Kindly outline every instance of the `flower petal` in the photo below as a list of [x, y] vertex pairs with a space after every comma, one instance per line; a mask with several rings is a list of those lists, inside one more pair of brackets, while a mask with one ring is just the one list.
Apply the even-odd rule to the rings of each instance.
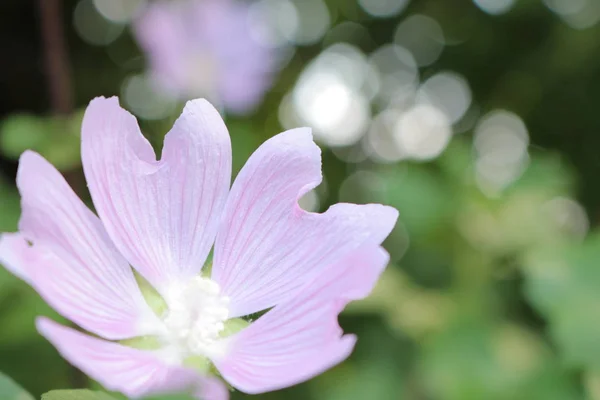
[[231, 298], [231, 317], [245, 315], [272, 307], [290, 296], [308, 280], [318, 274], [325, 273], [324, 269], [350, 252], [367, 244], [379, 245], [392, 229], [397, 218], [397, 212], [394, 208], [373, 204], [366, 205], [336, 204], [323, 214], [306, 212], [297, 205], [297, 199], [321, 181], [320, 162], [320, 150], [313, 141], [309, 128], [301, 128], [288, 131], [269, 139], [252, 155], [236, 179], [225, 207], [223, 222], [216, 240], [212, 273], [212, 278], [221, 286], [223, 293]]
[[228, 132], [218, 112], [205, 100], [188, 101], [181, 115], [165, 138], [161, 161], [157, 161], [149, 143], [142, 135], [134, 117], [120, 107], [117, 98], [98, 98], [91, 102], [85, 114], [82, 130], [82, 155], [85, 172], [95, 206], [110, 236], [118, 248], [135, 268], [163, 294], [170, 283], [193, 276], [199, 272], [212, 246], [221, 212], [229, 189], [231, 170], [231, 148]]
[[352, 351], [356, 338], [352, 335], [342, 335], [342, 331], [337, 322], [337, 316], [349, 301], [365, 297], [371, 290], [389, 260], [387, 253], [379, 247], [369, 247], [355, 252], [329, 268], [326, 276], [322, 276], [305, 286], [298, 297], [277, 306], [239, 333], [229, 338], [229, 353], [222, 359], [213, 360], [223, 377], [232, 385], [242, 391], [253, 394], [279, 389], [299, 383], [319, 374], [345, 359]]
[[25, 261], [21, 255], [27, 250], [29, 246], [27, 242], [20, 233], [3, 233], [0, 237], [0, 261], [6, 269], [19, 278], [31, 285], [32, 282], [27, 270], [28, 266], [23, 262]]
[[129, 265], [114, 247], [98, 218], [91, 212], [75, 194], [57, 170], [38, 154], [28, 151], [21, 156], [17, 178], [17, 184], [22, 197], [22, 215], [19, 223], [20, 233], [3, 234], [0, 240], [0, 258], [10, 270], [28, 282], [60, 313], [87, 330], [110, 339], [119, 339], [153, 333], [155, 328], [160, 326], [156, 317], [144, 300]]
[[194, 392], [195, 397], [201, 400], [229, 400], [229, 390], [227, 386], [218, 378], [206, 377], [202, 377], [199, 381], [196, 389]]
[[166, 361], [160, 352], [139, 350], [116, 343], [92, 337], [42, 317], [36, 321], [37, 327], [40, 334], [53, 344], [65, 359], [108, 389], [121, 392], [130, 397], [139, 397], [148, 395], [184, 391], [190, 389], [198, 383], [199, 377], [193, 370], [171, 365]]

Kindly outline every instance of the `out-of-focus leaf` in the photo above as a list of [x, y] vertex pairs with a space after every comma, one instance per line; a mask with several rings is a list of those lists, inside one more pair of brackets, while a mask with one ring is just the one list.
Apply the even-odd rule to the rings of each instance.
[[4, 120], [0, 127], [0, 148], [7, 157], [17, 160], [24, 151], [30, 149], [38, 152], [60, 170], [66, 170], [74, 168], [80, 165], [80, 130], [83, 113], [78, 111], [69, 116], [56, 116], [44, 117], [26, 114], [15, 115]]
[[460, 232], [476, 247], [495, 256], [499, 256], [521, 252], [542, 243], [550, 243], [563, 238], [562, 232], [543, 206], [552, 198], [536, 193], [521, 191], [504, 197], [500, 200], [492, 200], [472, 198], [462, 202], [462, 208], [458, 214], [457, 221]]
[[545, 153], [543, 154], [534, 154], [532, 157], [528, 166], [522, 175], [509, 190], [516, 190], [529, 189], [544, 193], [548, 196], [554, 196], [572, 192], [574, 180], [571, 170], [561, 160], [556, 154], [551, 154]]
[[[20, 214], [20, 198], [17, 191], [14, 187], [8, 185], [4, 180], [0, 179], [0, 232], [11, 232], [17, 230], [17, 225]], [[0, 304], [4, 296], [4, 295], [8, 293], [8, 288], [20, 281], [0, 265]], [[0, 314], [0, 321], [2, 317]]]
[[514, 393], [514, 397], [508, 398], [505, 400], [584, 400], [582, 394], [578, 391], [573, 382], [569, 381], [568, 373], [560, 367], [560, 361], [557, 359], [550, 359], [521, 387], [518, 389], [518, 393]]
[[420, 338], [432, 332], [442, 329], [446, 323], [455, 306], [449, 297], [436, 290], [426, 290], [414, 284], [397, 267], [389, 266], [384, 272], [371, 294], [365, 299], [351, 303], [344, 312], [347, 315], [356, 314], [379, 313], [384, 317], [388, 325], [400, 334], [416, 338]]
[[[24, 387], [37, 397], [52, 387], [69, 387], [70, 383], [69, 378], [72, 374], [73, 370], [49, 342], [39, 335], [37, 337], [29, 336], [28, 340], [16, 342], [0, 341], [0, 369], [12, 377]], [[30, 326], [31, 331], [35, 332], [35, 326]], [[31, 373], [33, 367], [38, 373]]]
[[45, 136], [48, 129], [44, 120], [36, 116], [27, 114], [19, 114], [8, 118], [3, 121], [0, 127], [0, 143], [3, 153], [10, 158], [17, 159], [24, 150], [29, 149], [35, 149], [40, 148], [45, 140]]
[[5, 400], [33, 400], [34, 398], [27, 392], [23, 389], [10, 378], [0, 372], [0, 399]]
[[591, 369], [586, 371], [585, 372], [583, 378], [584, 385], [588, 399], [586, 400], [600, 400], [600, 370]]
[[424, 236], [430, 233], [435, 229], [443, 226], [449, 222], [453, 208], [451, 193], [442, 181], [434, 174], [421, 165], [409, 165], [405, 171], [394, 169], [383, 176], [387, 193], [387, 203], [400, 210], [400, 219], [404, 224], [411, 238]]
[[474, 400], [478, 399], [513, 400], [579, 399], [578, 394], [565, 374], [559, 369], [558, 364], [550, 352], [536, 335], [516, 325], [490, 323], [482, 320], [472, 319], [467, 321], [461, 321], [452, 328], [432, 339], [424, 348], [425, 352], [421, 366], [422, 380], [426, 385], [429, 394], [434, 398], [449, 400]]
[[581, 230], [578, 225], [574, 227], [564, 223], [571, 215], [564, 216], [571, 210], [565, 210], [564, 202], [570, 196], [571, 176], [563, 165], [554, 156], [533, 156], [530, 165], [522, 176], [507, 190], [492, 198], [485, 196], [480, 192], [463, 190], [457, 217], [458, 229], [471, 244], [494, 256], [504, 256], [524, 253], [537, 246], [553, 247], [563, 242], [581, 238]]
[[17, 227], [18, 220], [20, 215], [20, 198], [15, 188], [0, 180], [0, 232], [15, 231]]
[[97, 391], [93, 391], [85, 389], [77, 389], [75, 390], [57, 390], [51, 391], [42, 395], [42, 400], [115, 400], [115, 398], [106, 393]]
[[237, 121], [228, 121], [228, 127], [231, 137], [233, 164], [232, 171], [234, 176], [239, 172], [249, 157], [261, 144], [261, 139], [253, 131], [253, 125], [247, 122]]
[[[180, 393], [176, 394], [167, 394], [145, 397], [142, 399], [147, 400], [196, 400], [196, 398], [188, 394]], [[130, 399], [121, 393], [115, 392], [110, 392], [111, 399], [118, 400], [127, 400]], [[100, 391], [104, 392], [106, 390], [98, 382], [92, 381], [90, 386], [92, 390], [96, 391]]]
[[470, 145], [467, 141], [455, 139], [449, 144], [447, 149], [442, 153], [438, 160], [440, 166], [445, 175], [449, 178], [456, 184], [462, 186], [474, 183], [473, 157]]
[[195, 400], [195, 398], [189, 395], [181, 394], [175, 394], [173, 395], [166, 395], [149, 397], [144, 399], [145, 400]]
[[[373, 360], [374, 361], [357, 367], [350, 365], [342, 367], [337, 371], [332, 372], [333, 376], [331, 380], [333, 384], [329, 387], [325, 386], [317, 388], [315, 398], [326, 400], [362, 400], [366, 399], [389, 400], [394, 400], [398, 398], [403, 389], [403, 381], [399, 377], [399, 371], [395, 368], [395, 364], [386, 360], [381, 361]], [[340, 379], [335, 379], [335, 372], [340, 375]]]
[[524, 270], [526, 275], [526, 293], [533, 305], [549, 319], [550, 333], [558, 345], [565, 360], [572, 365], [592, 367], [596, 368], [600, 367], [600, 290], [600, 268], [598, 268], [600, 257], [600, 235], [594, 234], [587, 238], [583, 243], [566, 245], [562, 247], [540, 250], [527, 257]]
[[14, 343], [18, 341], [24, 341], [38, 336], [35, 326], [35, 318], [41, 315], [43, 315], [59, 321], [64, 321], [35, 291], [23, 282], [16, 280], [11, 287], [13, 290], [9, 292], [7, 297], [0, 296], [0, 326], [10, 326], [12, 329], [0, 330], [0, 342], [9, 343]]

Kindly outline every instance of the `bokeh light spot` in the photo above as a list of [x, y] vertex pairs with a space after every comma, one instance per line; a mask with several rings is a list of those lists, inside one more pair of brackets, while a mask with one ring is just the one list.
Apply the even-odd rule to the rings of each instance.
[[477, 180], [483, 191], [490, 193], [503, 189], [519, 177], [529, 162], [528, 150], [529, 138], [527, 129], [520, 117], [513, 113], [503, 110], [496, 110], [489, 113], [482, 118], [475, 130], [474, 146], [476, 155], [476, 168]]
[[321, 0], [295, 0], [293, 3], [296, 9], [298, 20], [298, 27], [292, 40], [297, 44], [304, 45], [309, 45], [315, 43], [323, 37], [329, 28], [331, 21], [331, 16], [326, 4]]
[[408, 0], [358, 0], [360, 5], [365, 11], [373, 16], [378, 17], [391, 17], [396, 15], [400, 13], [408, 4]]
[[516, 0], [473, 0], [476, 6], [480, 8], [483, 11], [489, 14], [494, 15], [500, 15], [505, 13], [509, 11], [515, 4]]
[[92, 45], [108, 45], [118, 38], [124, 30], [124, 25], [110, 21], [100, 14], [92, 2], [92, 0], [81, 0], [76, 6], [73, 15], [73, 23], [76, 31], [83, 40]]
[[410, 99], [414, 96], [419, 79], [419, 73], [417, 63], [411, 52], [406, 49], [394, 44], [389, 44], [381, 47], [374, 51], [369, 57], [369, 62], [373, 69], [377, 72], [379, 83], [379, 88], [377, 96], [377, 100], [380, 105], [384, 107], [392, 104], [397, 105], [401, 104]]
[[434, 105], [445, 113], [452, 123], [458, 122], [469, 109], [472, 100], [471, 91], [465, 78], [453, 72], [441, 72], [431, 77], [424, 82], [418, 92], [417, 97], [417, 101], [421, 103]]
[[299, 124], [312, 126], [316, 139], [330, 146], [346, 146], [357, 142], [366, 130], [371, 118], [369, 101], [364, 90], [366, 84], [365, 80], [368, 75], [368, 64], [364, 55], [358, 49], [346, 44], [337, 44], [329, 48], [318, 57], [303, 71], [294, 88], [289, 103], [283, 102], [280, 108], [280, 116], [282, 124], [286, 127], [290, 128]]
[[429, 160], [435, 158], [445, 149], [448, 144], [452, 134], [450, 122], [444, 112], [433, 106], [425, 104], [420, 104], [409, 110], [402, 115], [397, 122], [394, 129], [394, 136], [401, 150], [407, 157], [419, 160]]
[[125, 23], [130, 21], [146, 4], [146, 0], [93, 0], [94, 5], [99, 13], [109, 20], [118, 23]]
[[249, 13], [250, 25], [253, 34], [256, 40], [268, 46], [282, 46], [288, 43], [293, 43], [298, 34], [299, 26], [299, 18], [297, 10], [293, 3], [288, 0], [261, 0], [251, 5]]
[[445, 41], [443, 31], [437, 21], [427, 16], [421, 15], [414, 15], [403, 21], [398, 27], [395, 33], [395, 43], [409, 50], [413, 55], [419, 66], [428, 66], [435, 62], [441, 54], [444, 46]]
[[544, 208], [548, 215], [554, 220], [558, 227], [575, 238], [583, 239], [587, 233], [589, 228], [589, 221], [585, 209], [576, 201], [572, 199], [564, 197], [556, 197], [544, 204]]
[[128, 108], [136, 115], [141, 118], [151, 120], [164, 118], [173, 113], [175, 108], [175, 104], [174, 100], [165, 97], [154, 87], [153, 82], [147, 75], [141, 74], [128, 76], [124, 81], [121, 90], [122, 95]]

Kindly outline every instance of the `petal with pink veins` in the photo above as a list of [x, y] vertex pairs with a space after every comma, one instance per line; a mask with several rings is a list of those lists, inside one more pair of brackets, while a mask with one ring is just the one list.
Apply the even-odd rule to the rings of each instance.
[[199, 272], [212, 246], [229, 187], [231, 171], [231, 147], [228, 132], [218, 112], [206, 100], [195, 100], [187, 103], [181, 115], [165, 138], [161, 161], [157, 161], [153, 149], [143, 136], [134, 117], [119, 106], [117, 98], [97, 98], [91, 102], [85, 114], [82, 129], [82, 157], [85, 174], [95, 206], [113, 242], [134, 268], [164, 294], [170, 284], [189, 278]]
[[296, 298], [279, 304], [245, 329], [229, 338], [229, 353], [221, 359], [213, 360], [220, 373], [231, 385], [244, 392], [255, 394], [284, 388], [304, 381], [323, 372], [347, 358], [353, 349], [356, 339], [353, 335], [344, 335], [337, 321], [337, 316], [349, 301], [359, 299], [368, 295], [389, 260], [387, 253], [381, 247], [368, 247], [354, 252], [328, 269], [326, 274], [307, 284]]
[[100, 221], [75, 194], [57, 170], [38, 154], [28, 151], [21, 156], [17, 177], [17, 185], [21, 194], [22, 215], [19, 223], [20, 233], [4, 233], [0, 239], [0, 260], [14, 273], [29, 283], [61, 314], [86, 329], [108, 339], [120, 339], [154, 333], [160, 323], [143, 298], [130, 267], [113, 245]]
[[306, 212], [297, 205], [298, 198], [321, 182], [321, 161], [319, 147], [313, 142], [310, 130], [304, 127], [285, 132], [266, 141], [250, 158], [235, 180], [225, 207], [222, 225], [217, 236], [215, 245], [212, 277], [231, 300], [230, 317], [241, 316], [264, 310], [290, 298], [307, 281], [318, 275], [327, 274], [326, 268], [349, 253], [368, 244], [379, 245], [389, 234], [397, 219], [397, 211], [393, 208], [376, 204], [361, 205], [337, 204], [322, 214]]
[[[41, 317], [37, 321], [38, 331], [53, 344], [65, 359], [108, 389], [124, 393], [127, 397], [138, 398], [143, 396], [190, 391], [195, 391], [199, 398], [207, 400], [227, 400], [228, 391], [221, 382], [215, 378], [202, 377], [194, 371], [168, 362], [168, 358], [159, 351], [139, 350], [116, 343], [95, 338]], [[205, 397], [208, 395], [220, 395], [220, 397]]]

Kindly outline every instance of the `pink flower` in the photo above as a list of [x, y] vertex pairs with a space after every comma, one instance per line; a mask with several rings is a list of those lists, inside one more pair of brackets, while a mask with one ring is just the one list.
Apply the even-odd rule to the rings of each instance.
[[134, 24], [135, 36], [148, 58], [152, 74], [158, 84], [172, 95], [185, 99], [204, 96], [222, 105], [229, 111], [240, 114], [250, 111], [259, 103], [271, 84], [273, 75], [278, 66], [278, 52], [275, 48], [264, 45], [255, 38], [250, 23], [249, 6], [240, 1], [232, 0], [184, 0], [175, 2], [160, 1], [150, 4], [148, 8]]
[[[228, 389], [214, 373], [215, 369], [231, 386], [247, 393], [262, 393], [303, 382], [344, 360], [352, 351], [356, 338], [342, 333], [336, 317], [348, 302], [368, 295], [389, 258], [380, 245], [396, 223], [397, 210], [383, 205], [336, 204], [323, 214], [307, 212], [298, 207], [297, 198], [321, 182], [320, 152], [307, 128], [293, 129], [269, 139], [252, 155], [230, 189], [231, 153], [229, 134], [218, 112], [205, 100], [191, 100], [165, 138], [161, 161], [157, 161], [150, 145], [142, 135], [134, 117], [120, 107], [117, 98], [92, 100], [85, 114], [82, 129], [82, 156], [85, 174], [98, 217], [83, 204], [56, 169], [35, 152], [27, 151], [21, 157], [17, 180], [22, 199], [22, 214], [18, 233], [4, 233], [0, 240], [0, 260], [14, 273], [26, 281], [60, 313], [95, 337], [39, 317], [37, 328], [68, 361], [111, 390], [120, 391], [130, 397], [193, 389], [201, 399], [227, 399]], [[165, 307], [148, 303], [147, 282], [160, 294]], [[200, 272], [214, 243], [214, 255], [210, 271]], [[252, 323], [240, 317], [271, 309]], [[131, 267], [147, 281], [140, 288]]]

